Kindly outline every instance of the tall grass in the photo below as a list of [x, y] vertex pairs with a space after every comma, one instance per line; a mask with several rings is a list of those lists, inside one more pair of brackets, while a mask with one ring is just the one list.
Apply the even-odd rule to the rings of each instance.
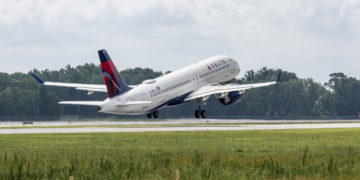
[[52, 134], [30, 135], [0, 135], [0, 179], [280, 179], [286, 178], [293, 179], [360, 179], [360, 129], [332, 129], [328, 130], [247, 131], [221, 132], [173, 132], [86, 134]]

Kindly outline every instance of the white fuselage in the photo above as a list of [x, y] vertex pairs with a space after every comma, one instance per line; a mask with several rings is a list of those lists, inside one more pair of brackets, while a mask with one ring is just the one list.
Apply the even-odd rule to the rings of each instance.
[[[204, 86], [216, 83], [226, 82], [236, 77], [240, 73], [240, 68], [237, 62], [232, 58], [225, 56], [216, 56], [196, 63], [181, 69], [151, 80], [147, 80], [133, 88], [129, 91], [121, 95], [106, 99], [100, 106], [100, 112], [116, 114], [132, 115], [141, 114], [146, 114], [167, 106], [172, 99], [188, 94]], [[150, 102], [148, 103], [141, 103], [127, 104], [127, 102]]]

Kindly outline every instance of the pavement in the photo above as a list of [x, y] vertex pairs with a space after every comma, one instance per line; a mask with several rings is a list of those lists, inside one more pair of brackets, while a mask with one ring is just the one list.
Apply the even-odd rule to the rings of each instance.
[[335, 123], [356, 122], [360, 122], [360, 120], [341, 120], [343, 119], [335, 120], [271, 120], [237, 119], [162, 119], [158, 120], [150, 119], [151, 120], [118, 121], [100, 120], [82, 121], [76, 120], [78, 121], [35, 121], [30, 124], [24, 125], [22, 121], [7, 121], [0, 122], [0, 127], [24, 127], [24, 126], [28, 127], [37, 126], [41, 127], [46, 126], [101, 126], [124, 125], [168, 125], [201, 124], [262, 124], [285, 123]]
[[341, 123], [338, 122], [334, 123], [304, 123], [298, 124], [294, 123], [288, 124], [251, 124], [253, 125], [241, 124], [234, 125], [232, 124], [227, 125], [221, 124], [212, 124], [208, 122], [202, 126], [203, 125], [190, 126], [186, 126], [183, 124], [178, 124], [178, 126], [164, 127], [159, 126], [159, 127], [154, 126], [144, 127], [70, 127], [72, 126], [57, 128], [58, 127], [28, 128], [21, 128], [11, 127], [5, 128], [0, 123], [0, 127], [3, 127], [0, 131], [0, 134], [37, 134], [60, 133], [94, 133], [127, 132], [171, 132], [194, 131], [233, 131], [256, 130], [279, 130], [302, 129], [320, 129], [343, 128], [360, 128], [360, 123], [349, 122]]

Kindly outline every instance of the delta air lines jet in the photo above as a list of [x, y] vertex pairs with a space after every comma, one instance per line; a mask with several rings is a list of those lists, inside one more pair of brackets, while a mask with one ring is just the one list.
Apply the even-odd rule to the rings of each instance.
[[262, 83], [248, 84], [232, 84], [220, 85], [219, 83], [227, 82], [235, 78], [240, 73], [240, 68], [237, 62], [233, 59], [227, 56], [217, 56], [206, 59], [181, 69], [154, 79], [145, 80], [141, 84], [134, 86], [130, 86], [123, 80], [105, 49], [98, 51], [105, 82], [105, 85], [86, 84], [51, 82], [44, 81], [36, 75], [32, 74], [38, 81], [44, 85], [49, 86], [72, 87], [78, 90], [82, 90], [87, 91], [89, 95], [95, 92], [104, 92], [108, 94], [108, 98], [103, 101], [62, 101], [58, 104], [84, 105], [97, 106], [99, 111], [103, 113], [130, 115], [137, 115], [146, 114], [148, 118], [159, 118], [159, 109], [177, 105], [194, 100], [199, 101], [199, 106], [195, 111], [194, 116], [197, 118], [207, 118], [207, 111], [201, 108], [205, 105], [208, 98], [213, 95], [224, 105], [230, 105], [239, 102], [243, 96], [245, 91], [249, 89], [273, 85], [280, 81], [281, 72], [276, 81]]

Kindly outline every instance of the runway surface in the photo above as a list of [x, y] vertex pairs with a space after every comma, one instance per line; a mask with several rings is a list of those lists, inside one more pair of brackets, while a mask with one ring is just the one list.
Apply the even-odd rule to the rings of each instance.
[[360, 123], [321, 123], [319, 124], [272, 124], [238, 125], [213, 125], [209, 124], [201, 126], [184, 126], [158, 127], [154, 126], [148, 127], [74, 127], [50, 128], [46, 127], [42, 128], [8, 128], [0, 129], [0, 134], [35, 134], [58, 133], [99, 133], [122, 132], [169, 132], [192, 131], [231, 131], [254, 130], [275, 130], [298, 129], [317, 129], [340, 128], [360, 128]]
[[[102, 120], [80, 121], [36, 121], [24, 126], [28, 127], [37, 126], [41, 127], [46, 126], [101, 126], [122, 125], [168, 125], [201, 124], [261, 124], [284, 123], [334, 123], [339, 122], [337, 123], [352, 122], [360, 122], [359, 120], [340, 120], [342, 119], [336, 120], [265, 120], [243, 119], [166, 119], [162, 120], [149, 120], [141, 121], [143, 120], [133, 121], [116, 121]], [[5, 127], [24, 127], [23, 121], [9, 121], [7, 122], [0, 122], [0, 128]]]

